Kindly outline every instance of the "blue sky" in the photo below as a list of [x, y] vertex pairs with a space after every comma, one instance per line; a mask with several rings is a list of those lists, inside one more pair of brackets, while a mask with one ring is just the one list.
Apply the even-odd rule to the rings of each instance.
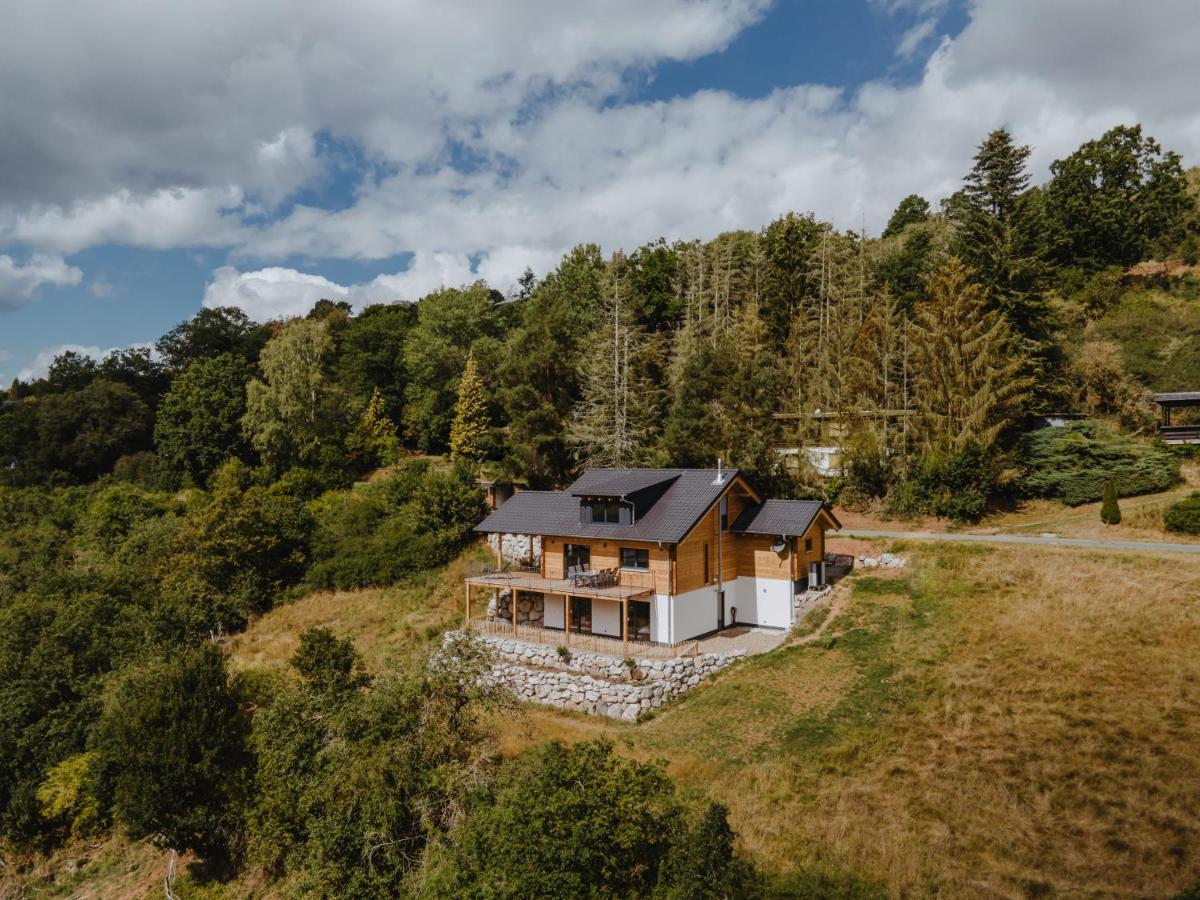
[[1154, 16], [1113, 0], [861, 0], [855, 3], [808, 0], [610, 0], [606, 5], [536, 0], [515, 7], [450, 0], [433, 7], [350, 0], [333, 6], [296, 0], [181, 2], [162, 8], [118, 0], [61, 24], [44, 4], [18, 0], [0, 39], [0, 80], [20, 87], [0, 109], [0, 379], [35, 375], [65, 346], [96, 353], [154, 339], [204, 305], [238, 304], [257, 319], [301, 313], [320, 295], [356, 303], [415, 299], [430, 289], [483, 277], [503, 291], [528, 264], [542, 274], [576, 241], [596, 240], [609, 250], [657, 238], [706, 237], [734, 227], [757, 228], [787, 209], [809, 210], [844, 227], [881, 228], [889, 210], [911, 190], [935, 200], [955, 188], [980, 137], [1001, 124], [1035, 147], [1035, 170], [1119, 121], [1139, 120], [1193, 163], [1200, 140], [1200, 118], [1193, 101], [1200, 14], [1191, 1], [1157, 0]]

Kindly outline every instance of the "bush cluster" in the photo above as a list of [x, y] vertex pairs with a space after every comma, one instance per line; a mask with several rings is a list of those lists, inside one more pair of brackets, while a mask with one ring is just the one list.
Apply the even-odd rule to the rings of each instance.
[[1164, 517], [1164, 523], [1167, 530], [1176, 533], [1195, 534], [1200, 535], [1200, 493], [1193, 493], [1188, 497], [1172, 505], [1167, 511]]
[[1067, 424], [1061, 428], [1044, 428], [1030, 433], [1023, 438], [1024, 474], [1020, 485], [1026, 497], [1058, 499], [1071, 506], [1102, 500], [1106, 483], [1112, 480], [1119, 496], [1133, 496], [1167, 490], [1180, 480], [1178, 460], [1165, 448], [1110, 431], [1098, 422], [1086, 420]]

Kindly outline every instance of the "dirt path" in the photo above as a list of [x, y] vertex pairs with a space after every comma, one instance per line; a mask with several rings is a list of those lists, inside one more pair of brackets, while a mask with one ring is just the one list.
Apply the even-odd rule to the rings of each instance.
[[851, 594], [850, 586], [843, 582], [835, 586], [831, 592], [827, 601], [828, 613], [822, 622], [814, 631], [788, 641], [786, 646], [798, 646], [812, 643], [821, 638], [829, 628], [831, 624], [841, 613], [849, 601]]
[[991, 543], [1129, 551], [1171, 552], [1200, 554], [1200, 544], [1191, 544], [1155, 541], [1113, 540], [998, 534], [985, 535], [981, 534], [851, 529], [827, 532], [830, 537], [886, 538], [890, 539], [974, 543]]

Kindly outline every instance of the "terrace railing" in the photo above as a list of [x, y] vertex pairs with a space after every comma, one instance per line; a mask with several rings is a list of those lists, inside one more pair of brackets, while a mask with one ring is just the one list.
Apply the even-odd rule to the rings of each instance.
[[[569, 577], [553, 573], [543, 578], [540, 567], [510, 564], [500, 567], [479, 563], [468, 566], [466, 578], [485, 578], [510, 584], [515, 588], [527, 590], [544, 590], [546, 581], [571, 581]], [[603, 583], [590, 577], [600, 573], [588, 572], [576, 577], [579, 588], [596, 587], [628, 587], [650, 590], [657, 588], [653, 572], [647, 572], [618, 569], [613, 574], [613, 582]]]

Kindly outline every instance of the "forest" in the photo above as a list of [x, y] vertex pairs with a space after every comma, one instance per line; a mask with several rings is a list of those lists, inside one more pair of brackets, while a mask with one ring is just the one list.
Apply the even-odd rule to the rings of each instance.
[[[546, 746], [502, 760], [485, 721], [505, 700], [475, 683], [484, 661], [468, 639], [439, 652], [438, 634], [388, 677], [367, 676], [353, 646], [324, 629], [306, 630], [287, 678], [259, 679], [231, 671], [219, 643], [268, 610], [313, 590], [388, 585], [446, 564], [468, 547], [485, 507], [475, 482], [480, 473], [540, 488], [562, 486], [586, 466], [737, 466], [775, 496], [815, 497], [900, 518], [934, 515], [970, 522], [1027, 496], [1075, 504], [1161, 490], [1179, 481], [1180, 453], [1152, 442], [1155, 390], [1200, 390], [1200, 174], [1135, 126], [1120, 126], [1080, 146], [1034, 184], [1027, 148], [1002, 129], [984, 137], [957, 193], [945, 198], [904, 197], [878, 237], [835, 228], [809, 213], [786, 213], [760, 229], [610, 252], [582, 242], [543, 276], [528, 271], [508, 296], [481, 282], [437, 291], [413, 302], [363, 307], [322, 300], [305, 317], [257, 324], [235, 308], [206, 308], [147, 347], [116, 352], [99, 361], [66, 352], [38, 380], [13, 382], [0, 409], [0, 833], [7, 870], [62, 843], [114, 829], [198, 857], [217, 881], [253, 868], [307, 896], [742, 896], [796, 890], [770, 882], [739, 856], [723, 807], [680, 792], [658, 765], [627, 760], [607, 742]], [[829, 480], [778, 452], [837, 440], [845, 449], [843, 474]], [[557, 817], [579, 827], [545, 831], [510, 855], [503, 836]], [[1051, 412], [1085, 417], [1061, 436], [1034, 427]]]

